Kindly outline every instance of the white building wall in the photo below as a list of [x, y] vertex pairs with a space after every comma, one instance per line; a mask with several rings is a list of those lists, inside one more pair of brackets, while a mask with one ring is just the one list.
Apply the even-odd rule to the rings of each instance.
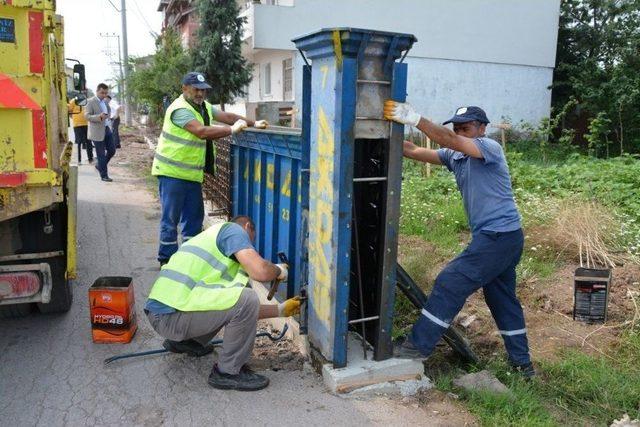
[[[559, 8], [560, 0], [395, 0], [391, 2], [380, 0], [295, 0], [294, 8], [253, 4], [254, 26], [250, 43], [255, 49], [274, 48], [285, 50], [294, 48], [291, 38], [323, 28], [338, 27], [366, 28], [414, 34], [419, 40], [409, 52], [408, 100], [426, 117], [441, 121], [449, 117], [457, 106], [476, 105], [484, 108], [494, 124], [508, 118], [515, 124], [521, 121], [535, 123], [549, 115], [551, 98], [549, 89], [555, 61]], [[301, 100], [301, 58], [297, 52], [294, 70], [295, 100]]]
[[292, 38], [324, 28], [343, 27], [352, 27], [413, 34], [419, 39], [410, 52], [410, 56], [484, 62], [517, 64], [550, 67], [554, 67], [559, 14], [560, 0], [327, 0], [295, 0], [294, 7], [282, 7], [254, 4], [254, 21], [253, 48], [294, 49]]
[[[407, 99], [423, 116], [438, 122], [442, 122], [449, 118], [458, 107], [473, 105], [482, 107], [493, 124], [508, 121], [516, 126], [521, 121], [536, 124], [544, 117], [548, 117], [551, 100], [551, 92], [548, 88], [552, 82], [552, 68], [539, 67], [419, 58], [407, 58], [408, 68]], [[302, 100], [301, 68], [304, 64], [300, 54], [296, 54], [295, 73], [298, 78], [294, 82], [296, 100]]]
[[[265, 50], [256, 51], [250, 60], [254, 65], [253, 74], [253, 78], [248, 88], [248, 102], [265, 102], [286, 101], [283, 97], [283, 61], [294, 56], [294, 51], [278, 50]], [[271, 94], [267, 95], [261, 93], [261, 86], [263, 83], [263, 73], [264, 67], [267, 63], [271, 63]], [[296, 75], [296, 71], [294, 67], [293, 77], [295, 86]]]
[[441, 122], [451, 117], [457, 107], [473, 105], [483, 107], [493, 124], [508, 120], [516, 124], [521, 120], [531, 123], [538, 123], [543, 117], [548, 117], [551, 100], [551, 91], [547, 88], [552, 84], [552, 68], [477, 62], [420, 58], [407, 58], [408, 74], [407, 100], [417, 108], [423, 116]]

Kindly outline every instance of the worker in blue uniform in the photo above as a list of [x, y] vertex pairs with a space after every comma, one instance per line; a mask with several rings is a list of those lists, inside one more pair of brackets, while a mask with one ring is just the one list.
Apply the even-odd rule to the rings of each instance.
[[384, 118], [416, 127], [443, 148], [436, 150], [419, 147], [408, 141], [404, 141], [403, 156], [416, 160], [444, 166], [454, 174], [463, 202], [473, 238], [467, 248], [446, 266], [437, 277], [431, 294], [410, 334], [397, 348], [397, 355], [429, 356], [442, 336], [471, 294], [481, 289], [501, 334], [512, 366], [528, 379], [536, 374], [530, 359], [523, 309], [516, 295], [516, 269], [521, 257], [524, 240], [520, 217], [514, 200], [508, 166], [501, 145], [485, 135], [488, 119], [482, 108], [471, 106], [458, 108], [453, 116], [442, 125], [453, 124], [453, 130], [424, 119], [409, 104], [386, 100], [384, 108]]

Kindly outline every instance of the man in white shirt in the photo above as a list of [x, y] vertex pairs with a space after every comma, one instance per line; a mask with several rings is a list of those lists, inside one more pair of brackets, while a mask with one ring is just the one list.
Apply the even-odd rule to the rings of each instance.
[[119, 133], [120, 115], [122, 107], [115, 98], [113, 98], [109, 95], [106, 96], [111, 112], [110, 118], [111, 122], [111, 126], [115, 148], [121, 148]]
[[88, 122], [88, 138], [94, 145], [98, 159], [96, 167], [102, 180], [106, 182], [113, 182], [108, 173], [108, 163], [115, 153], [115, 148], [113, 141], [110, 125], [110, 108], [106, 99], [109, 87], [105, 83], [100, 83], [96, 90], [96, 96], [88, 99], [85, 108], [84, 115]]

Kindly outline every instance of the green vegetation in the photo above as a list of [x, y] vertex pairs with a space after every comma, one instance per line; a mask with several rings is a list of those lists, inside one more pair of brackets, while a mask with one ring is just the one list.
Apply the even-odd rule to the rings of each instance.
[[434, 377], [436, 387], [440, 390], [459, 394], [469, 410], [477, 416], [482, 425], [554, 426], [575, 425], [607, 425], [627, 412], [632, 419], [640, 417], [640, 377], [638, 370], [640, 359], [640, 336], [636, 332], [625, 335], [619, 346], [622, 352], [611, 352], [614, 356], [591, 357], [573, 350], [565, 352], [560, 360], [555, 362], [539, 362], [538, 367], [542, 374], [534, 380], [529, 382], [512, 373], [504, 361], [495, 361], [486, 366], [502, 382], [509, 388], [511, 394], [499, 395], [488, 392], [472, 392], [462, 391], [453, 386], [452, 380], [457, 371], [444, 373]]
[[[561, 124], [567, 129], [583, 129], [569, 140], [587, 145], [593, 154], [602, 157], [627, 152], [638, 153], [640, 149], [640, 116], [636, 113], [640, 108], [640, 22], [640, 0], [562, 0], [557, 49], [557, 63], [554, 73], [552, 99], [554, 110], [566, 110], [566, 115]], [[555, 126], [556, 137], [568, 136]]]
[[189, 66], [190, 61], [186, 51], [182, 47], [179, 35], [171, 29], [167, 29], [156, 41], [156, 52], [152, 57], [136, 58], [132, 60], [132, 71], [130, 75], [129, 88], [136, 103], [151, 106], [150, 111], [151, 117], [155, 120], [161, 116], [163, 102], [166, 98], [170, 102], [182, 93], [180, 83]]
[[212, 84], [212, 89], [209, 90], [209, 100], [214, 104], [219, 104], [223, 110], [225, 104], [233, 101], [236, 97], [245, 95], [245, 89], [252, 79], [252, 65], [241, 54], [243, 24], [247, 22], [245, 17], [239, 17], [240, 9], [236, 3], [225, 0], [199, 0], [197, 4], [200, 21], [195, 44], [190, 53], [194, 69], [204, 73]]
[[167, 28], [156, 40], [156, 50], [155, 55], [131, 59], [129, 66], [131, 71], [128, 83], [134, 102], [139, 105], [148, 107], [152, 121], [156, 121], [161, 117], [165, 107], [182, 93], [181, 86], [182, 77], [189, 71], [200, 71], [205, 74], [209, 82], [213, 83], [208, 95], [210, 102], [223, 105], [244, 94], [244, 90], [251, 80], [252, 65], [241, 55], [242, 27], [247, 18], [238, 18], [239, 10], [236, 2], [197, 0], [198, 16], [201, 17], [195, 44], [192, 49], [183, 49], [181, 37], [172, 28]]

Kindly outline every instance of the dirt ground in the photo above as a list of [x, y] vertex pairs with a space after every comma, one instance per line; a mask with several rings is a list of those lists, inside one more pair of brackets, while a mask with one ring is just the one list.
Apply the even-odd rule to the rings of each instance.
[[[548, 360], [557, 357], [558, 351], [569, 348], [576, 348], [589, 354], [604, 354], [616, 342], [619, 335], [635, 317], [640, 317], [640, 266], [629, 264], [613, 269], [608, 306], [608, 321], [604, 324], [588, 324], [572, 320], [574, 271], [580, 265], [572, 263], [566, 263], [547, 279], [542, 280], [534, 279], [518, 284], [518, 294], [525, 310], [530, 348], [534, 360]], [[503, 345], [481, 291], [470, 297], [455, 321], [460, 325], [466, 321], [472, 320], [469, 325], [463, 328], [474, 349], [484, 360], [504, 354]], [[434, 253], [435, 247], [419, 238], [402, 236], [399, 250], [401, 263], [414, 263], [419, 259]], [[420, 285], [431, 284], [442, 267], [446, 264], [446, 260], [440, 260], [428, 268], [418, 269], [419, 277], [413, 277]]]
[[151, 164], [153, 160], [153, 152], [143, 137], [147, 132], [151, 133], [151, 131], [142, 131], [138, 129], [131, 129], [125, 128], [120, 130], [121, 144], [126, 151], [126, 157], [123, 159], [114, 159], [121, 165], [134, 167], [140, 171], [145, 171], [150, 170]]
[[[588, 324], [573, 320], [573, 281], [576, 265], [565, 265], [547, 280], [528, 284], [519, 289], [519, 296], [524, 307], [531, 353], [534, 360], [555, 358], [559, 350], [574, 348], [589, 354], [603, 354], [615, 344], [620, 333], [634, 317], [640, 315], [631, 296], [640, 291], [640, 267], [631, 265], [614, 268], [608, 307], [608, 321], [604, 324]], [[502, 353], [502, 342], [489, 311], [484, 302], [482, 293], [478, 292], [470, 298], [458, 318], [458, 323], [463, 323], [470, 316], [477, 317], [465, 330], [476, 350], [484, 357], [495, 356]]]

